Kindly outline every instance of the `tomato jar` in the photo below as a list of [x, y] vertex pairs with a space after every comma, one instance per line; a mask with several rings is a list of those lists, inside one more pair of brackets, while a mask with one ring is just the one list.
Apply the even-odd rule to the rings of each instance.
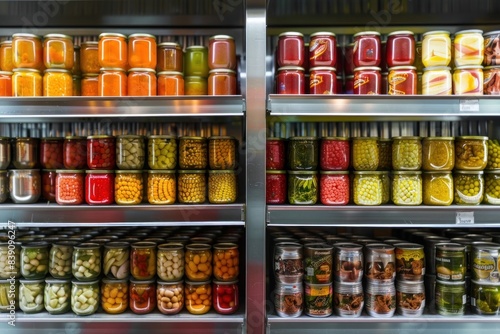
[[43, 82], [43, 96], [73, 96], [73, 81], [70, 70], [58, 69], [48, 69], [44, 71]]
[[184, 71], [185, 76], [200, 76], [204, 78], [208, 77], [209, 70], [208, 63], [208, 48], [204, 46], [198, 45], [188, 46], [185, 50]]
[[214, 70], [210, 70], [208, 80], [208, 95], [236, 95], [236, 72], [232, 70], [228, 69], [216, 69]]
[[128, 65], [132, 68], [142, 68], [155, 69], [157, 62], [157, 47], [156, 38], [154, 35], [141, 33], [136, 33], [128, 36]]
[[179, 203], [184, 204], [201, 204], [205, 202], [206, 198], [206, 192], [207, 188], [206, 179], [206, 170], [178, 170], [178, 199]]
[[217, 35], [210, 37], [209, 41], [208, 54], [208, 67], [213, 70], [214, 69], [229, 69], [233, 70], [236, 69], [236, 51], [234, 38], [230, 36], [226, 35]]
[[12, 96], [19, 97], [27, 97], [42, 96], [43, 91], [42, 88], [42, 77], [39, 70], [27, 68], [13, 68], [12, 83]]
[[381, 44], [380, 33], [373, 31], [363, 31], [365, 32], [360, 32], [353, 35], [354, 40], [353, 55], [353, 63], [355, 67], [375, 66], [379, 66], [381, 62]]
[[454, 62], [456, 66], [482, 65], [483, 61], [484, 50], [485, 42], [484, 44], [483, 32], [482, 30], [474, 29], [466, 30], [459, 31], [455, 33], [454, 44]]
[[354, 171], [354, 175], [352, 183], [352, 196], [353, 200], [356, 205], [363, 205], [376, 206], [382, 204], [383, 193], [383, 189], [382, 174], [385, 172], [379, 171]]
[[422, 81], [422, 95], [452, 95], [452, 76], [449, 67], [441, 66], [433, 67], [424, 68], [423, 72]]
[[310, 86], [309, 94], [337, 94], [338, 89], [337, 86], [337, 77], [335, 72], [335, 68], [331, 67], [315, 67], [310, 69], [310, 73], [309, 88]]
[[42, 168], [47, 169], [54, 169], [63, 167], [63, 138], [42, 138], [40, 141], [40, 164]]
[[12, 35], [12, 44], [13, 66], [14, 69], [24, 68], [33, 69], [41, 69], [43, 65], [43, 53], [42, 44], [40, 36], [32, 34], [26, 33], [16, 33]]
[[451, 60], [451, 43], [450, 32], [446, 31], [429, 31], [422, 35], [423, 39], [422, 44], [422, 62], [425, 67], [448, 66]]
[[180, 243], [172, 243], [159, 244], [157, 255], [157, 269], [158, 277], [163, 280], [167, 282], [174, 282], [178, 281], [182, 279], [184, 275], [185, 264], [184, 259], [184, 246]]
[[386, 59], [388, 67], [403, 66], [412, 66], [415, 61], [415, 49], [416, 49], [414, 33], [410, 31], [395, 31], [388, 34], [387, 40]]
[[74, 62], [74, 48], [73, 44], [72, 37], [67, 35], [61, 34], [46, 34], [43, 39], [43, 60], [44, 64], [47, 69], [56, 69], [54, 68], [62, 69], [71, 70], [73, 66]]
[[156, 243], [152, 242], [148, 242], [143, 241], [131, 244], [130, 261], [130, 271], [135, 280], [148, 280], [153, 278], [156, 274]]
[[185, 307], [189, 313], [198, 315], [207, 313], [211, 310], [212, 302], [212, 288], [210, 279], [203, 281], [198, 282], [192, 281], [185, 281], [185, 287], [184, 291], [185, 299]]
[[44, 279], [20, 279], [19, 281], [18, 294], [19, 308], [26, 314], [30, 314], [42, 312], [44, 309], [44, 293], [45, 283]]
[[85, 187], [85, 200], [87, 204], [92, 205], [109, 205], [114, 203], [114, 182], [115, 176], [113, 170], [86, 170]]
[[480, 136], [462, 136], [455, 139], [455, 168], [461, 170], [481, 170], [485, 169], [487, 165], [488, 149], [487, 143], [488, 137]]
[[318, 141], [316, 137], [289, 137], [288, 154], [288, 165], [291, 170], [316, 170], [318, 166]]
[[266, 170], [281, 170], [285, 168], [285, 140], [282, 138], [276, 138], [270, 137], [266, 139]]
[[277, 50], [277, 62], [279, 67], [290, 66], [300, 66], [304, 64], [305, 58], [305, 54], [304, 41], [303, 34], [296, 32], [284, 32], [279, 35]]
[[12, 71], [14, 68], [13, 62], [12, 45], [12, 40], [8, 40], [0, 42], [0, 70], [3, 71]]
[[211, 278], [213, 270], [212, 263], [213, 254], [212, 253], [211, 246], [208, 244], [190, 244], [186, 246], [185, 257], [185, 274], [187, 278], [192, 281], [204, 281]]
[[98, 77], [98, 96], [127, 96], [127, 84], [128, 82], [127, 75], [123, 69], [117, 68], [102, 68]]
[[287, 66], [278, 68], [278, 74], [276, 80], [277, 94], [305, 94], [305, 81], [304, 70], [302, 67], [292, 66]]
[[286, 200], [287, 194], [287, 180], [286, 171], [282, 170], [266, 170], [266, 204], [284, 204]]
[[236, 280], [229, 281], [223, 282], [225, 281], [213, 280], [213, 303], [214, 309], [217, 313], [222, 314], [233, 314], [238, 310], [239, 306], [239, 298], [238, 281]]
[[451, 171], [428, 171], [423, 173], [423, 205], [432, 205], [447, 206], [452, 204], [454, 198], [454, 194], [453, 177]]
[[157, 305], [158, 309], [162, 314], [171, 315], [179, 313], [183, 309], [184, 305], [184, 285], [182, 280], [178, 281], [168, 282], [157, 280]]
[[136, 314], [144, 314], [151, 313], [155, 308], [157, 303], [156, 294], [156, 287], [155, 280], [137, 280], [131, 279], [130, 282], [129, 305], [132, 312]]
[[203, 169], [207, 167], [208, 163], [207, 139], [203, 137], [198, 137], [184, 136], [179, 138], [179, 152], [178, 150], [179, 168], [182, 169]]
[[337, 45], [336, 34], [329, 32], [317, 32], [310, 35], [310, 41], [308, 51], [308, 56], [309, 64], [311, 68], [319, 66], [335, 67], [337, 62]]
[[143, 199], [143, 181], [142, 170], [116, 170], [115, 181], [115, 203], [122, 205], [136, 205], [141, 203]]
[[8, 171], [9, 175], [9, 195], [11, 199], [14, 203], [25, 204], [36, 203], [41, 195], [41, 178], [40, 173], [38, 169], [12, 169]]
[[87, 140], [85, 137], [73, 136], [68, 136], [64, 138], [62, 150], [64, 168], [71, 169], [83, 169], [87, 167]]
[[500, 205], [500, 170], [490, 170], [485, 172], [485, 184], [484, 203], [496, 205]]
[[111, 279], [127, 279], [129, 275], [130, 271], [130, 256], [129, 243], [116, 241], [117, 242], [109, 242], [104, 245], [103, 260], [103, 274], [107, 277]]
[[458, 205], [479, 205], [483, 201], [484, 193], [484, 184], [483, 171], [477, 171], [455, 170], [454, 175], [454, 203]]
[[83, 74], [83, 76], [81, 80], [81, 96], [98, 96], [99, 84], [99, 74], [89, 73], [85, 74]]
[[328, 171], [335, 170], [348, 170], [350, 163], [350, 143], [349, 138], [345, 137], [322, 137], [320, 144], [320, 169]]
[[397, 205], [420, 205], [422, 202], [422, 182], [421, 171], [392, 171], [392, 202]]
[[144, 140], [143, 136], [135, 135], [121, 135], [116, 137], [116, 166], [120, 169], [142, 169], [144, 165], [145, 159], [145, 147]]
[[43, 169], [41, 175], [41, 182], [42, 186], [41, 195], [43, 199], [49, 202], [55, 202], [56, 181], [56, 170], [54, 169]]
[[71, 308], [70, 302], [71, 300], [71, 283], [69, 279], [51, 279], [49, 278], [45, 280], [44, 293], [44, 305], [45, 309], [48, 313], [53, 315], [67, 313]]
[[116, 147], [115, 138], [111, 136], [103, 135], [96, 135], [87, 137], [87, 164], [90, 169], [112, 169], [115, 167], [116, 155]]
[[422, 165], [422, 150], [421, 137], [411, 136], [404, 136], [400, 137], [393, 137], [392, 150], [392, 165], [394, 170], [419, 170]]
[[100, 70], [98, 46], [99, 42], [94, 41], [81, 42], [80, 57], [80, 67], [83, 74], [98, 74]]
[[184, 80], [184, 91], [185, 95], [207, 95], [208, 93], [208, 82], [207, 78], [199, 76], [187, 76]]
[[322, 204], [327, 205], [346, 205], [349, 203], [350, 195], [350, 186], [349, 171], [320, 171], [320, 200]]
[[239, 272], [239, 254], [238, 245], [234, 243], [218, 243], [213, 246], [213, 274], [215, 279], [223, 282], [232, 281], [238, 278]]
[[148, 138], [148, 164], [151, 169], [175, 169], [177, 162], [177, 141], [176, 137], [172, 136], [160, 135], [153, 135]]
[[158, 44], [157, 49], [157, 65], [156, 69], [158, 72], [165, 71], [170, 71], [183, 72], [184, 70], [183, 61], [184, 55], [181, 47], [178, 43], [172, 42], [166, 42]]
[[291, 171], [291, 169], [288, 173], [288, 200], [290, 204], [305, 205], [309, 205], [316, 204], [318, 196], [318, 182], [317, 171]]
[[23, 243], [21, 246], [20, 258], [21, 262], [20, 271], [23, 278], [28, 279], [39, 279], [43, 278], [48, 274], [49, 252], [49, 244], [46, 242], [40, 241], [38, 242], [33, 242]]
[[128, 71], [127, 82], [127, 96], [157, 96], [157, 79], [155, 70], [148, 68], [132, 68]]
[[352, 165], [355, 170], [368, 171], [377, 169], [379, 164], [379, 159], [380, 157], [379, 152], [378, 137], [354, 137], [352, 141]]
[[185, 85], [184, 76], [182, 72], [172, 71], [164, 71], [157, 73], [158, 78], [157, 79], [157, 85], [158, 89], [157, 96], [181, 96], [185, 94]]
[[101, 306], [104, 311], [109, 314], [119, 314], [125, 312], [128, 308], [128, 282], [125, 278], [120, 280], [104, 278], [102, 279], [101, 294]]
[[483, 95], [484, 84], [483, 69], [481, 65], [471, 65], [466, 66], [462, 66], [456, 67], [453, 73], [452, 80], [453, 78], [453, 91], [454, 95]]
[[109, 68], [118, 68], [123, 69], [127, 68], [128, 64], [128, 53], [127, 38], [125, 35], [118, 33], [103, 33], [99, 35], [98, 50], [98, 61], [100, 67]]
[[150, 204], [161, 204], [165, 205], [170, 204], [174, 204], [176, 200], [176, 192], [177, 186], [176, 179], [176, 175], [174, 170], [148, 170], [147, 193], [147, 199]]
[[55, 171], [57, 172], [56, 181], [56, 186], [55, 199], [58, 204], [63, 205], [75, 205], [82, 204], [84, 200], [84, 170], [67, 170], [59, 169]]
[[97, 311], [99, 304], [99, 296], [100, 292], [98, 280], [86, 282], [76, 281], [78, 280], [72, 280], [71, 299], [71, 308], [74, 313], [79, 316], [85, 315], [89, 315], [93, 314]]
[[13, 72], [1, 71], [0, 72], [0, 96], [4, 96], [8, 97], [12, 96], [12, 87], [13, 89], [12, 78]]
[[356, 67], [354, 70], [354, 76], [353, 93], [359, 95], [377, 95], [381, 94], [381, 83], [382, 79], [379, 67]]
[[388, 95], [417, 95], [417, 74], [414, 66], [397, 66], [389, 68], [388, 81]]

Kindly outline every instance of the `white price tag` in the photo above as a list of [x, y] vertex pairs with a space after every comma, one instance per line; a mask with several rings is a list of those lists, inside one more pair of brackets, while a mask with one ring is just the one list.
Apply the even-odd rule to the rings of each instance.
[[474, 224], [474, 212], [457, 212], [456, 215], [456, 224]]
[[460, 100], [459, 105], [460, 105], [459, 108], [460, 112], [479, 112], [479, 100], [477, 99], [467, 99], [465, 100]]

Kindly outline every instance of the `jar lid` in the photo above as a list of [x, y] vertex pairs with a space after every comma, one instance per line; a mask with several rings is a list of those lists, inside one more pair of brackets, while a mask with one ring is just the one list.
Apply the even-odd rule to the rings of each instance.
[[141, 135], [135, 135], [127, 134], [125, 135], [119, 135], [115, 137], [118, 139], [140, 139], [144, 137]]
[[474, 249], [478, 249], [483, 250], [483, 249], [494, 250], [500, 250], [500, 244], [495, 243], [491, 242], [478, 241], [474, 241], [472, 244], [472, 246]]
[[386, 244], [387, 243], [382, 243], [378, 242], [380, 243], [370, 243], [365, 245], [365, 247], [371, 250], [382, 250], [384, 251], [389, 250], [393, 250], [395, 249], [394, 245]]
[[154, 139], [177, 139], [177, 137], [172, 135], [152, 135], [147, 138]]
[[219, 39], [224, 40], [229, 39], [233, 40], [234, 38], [232, 36], [226, 35], [214, 35], [209, 38], [209, 40]]
[[105, 284], [120, 284], [127, 283], [128, 285], [128, 279], [118, 279], [102, 278], [101, 282]]
[[173, 47], [181, 49], [179, 48], [181, 48], [179, 43], [173, 42], [162, 42], [157, 45], [158, 49], [160, 47]]
[[175, 71], [162, 71], [157, 73], [158, 76], [172, 76], [174, 75], [179, 76], [183, 76], [185, 75], [181, 72]]
[[355, 251], [360, 250], [364, 247], [361, 245], [356, 243], [350, 242], [337, 242], [333, 244], [333, 247], [342, 251]]
[[147, 170], [146, 172], [149, 174], [175, 174], [176, 171], [174, 170]]
[[353, 35], [354, 38], [358, 36], [370, 35], [374, 35], [378, 36], [382, 35], [378, 32], [376, 31], [362, 31], [364, 32], [359, 32]]
[[348, 175], [349, 173], [349, 171], [322, 171], [324, 170], [320, 171], [320, 174], [323, 175]]
[[149, 68], [130, 68], [128, 71], [129, 73], [134, 72], [142, 72], [155, 73], [157, 72], [153, 69]]
[[130, 278], [130, 283], [133, 284], [149, 285], [155, 283], [155, 279], [145, 280], [139, 280], [132, 278]]
[[283, 71], [291, 70], [298, 71], [304, 71], [306, 70], [302, 67], [298, 66], [283, 66], [285, 67], [280, 67], [278, 68], [278, 72]]
[[98, 46], [98, 41], [84, 41], [86, 42], [82, 42], [81, 45], [82, 46]]
[[205, 141], [206, 139], [206, 137], [196, 136], [183, 136], [179, 137], [179, 140], [200, 140]]
[[65, 174], [80, 174], [85, 172], [84, 170], [68, 169], [58, 169], [57, 168], [56, 173]]
[[12, 45], [12, 40], [6, 40], [1, 42], [0, 41], [0, 46], [6, 45], [8, 44]]
[[489, 169], [484, 171], [486, 175], [487, 174], [500, 174], [500, 169]]
[[303, 37], [303, 34], [299, 32], [296, 32], [290, 31], [288, 32], [284, 32], [278, 35], [278, 37], [294, 36]]
[[483, 69], [483, 66], [479, 65], [464, 65], [466, 66], [461, 66], [455, 67], [454, 71], [461, 70], [468, 70], [479, 69]]
[[87, 136], [87, 139], [110, 139], [115, 137], [108, 135], [93, 135], [91, 136]]
[[400, 31], [395, 31], [391, 32], [386, 36], [401, 35], [413, 35], [415, 34], [411, 31], [407, 30], [402, 30]]
[[234, 140], [235, 138], [231, 136], [212, 136], [207, 138], [209, 139], [207, 140], [214, 140], [227, 139]]
[[423, 171], [424, 176], [426, 174], [437, 174], [435, 175], [440, 174], [452, 174], [452, 171], [442, 171], [437, 170], [433, 171]]
[[454, 170], [454, 173], [457, 174], [467, 174], [478, 175], [482, 175], [483, 173], [483, 171], [461, 170]]
[[286, 170], [266, 170], [266, 174], [286, 174]]
[[214, 284], [221, 285], [233, 285], [238, 283], [238, 280], [224, 281], [216, 280], [212, 280], [213, 285]]
[[56, 241], [51, 245], [56, 246], [69, 246], [73, 247], [77, 245], [78, 243], [79, 242], [68, 240], [59, 240], [61, 241]]
[[319, 172], [315, 171], [296, 171], [290, 170], [289, 169], [288, 174], [293, 175], [315, 175]]
[[205, 174], [206, 172], [206, 170], [177, 170], [177, 173], [180, 174]]
[[306, 249], [313, 250], [333, 250], [334, 246], [325, 242], [315, 242], [311, 243], [305, 243], [304, 246]]
[[213, 248], [216, 249], [231, 249], [238, 248], [238, 245], [234, 243], [230, 243], [229, 242], [225, 243], [218, 243], [213, 245]]
[[314, 67], [309, 69], [309, 72], [318, 71], [329, 71], [336, 72], [336, 68], [335, 67], [321, 66], [317, 66], [319, 67]]
[[422, 138], [423, 137], [415, 136], [398, 136], [396, 137], [392, 137], [392, 140], [421, 140]]
[[287, 138], [291, 141], [298, 140], [317, 140], [317, 137], [309, 136], [298, 136], [294, 137], [291, 137]]
[[131, 245], [127, 242], [123, 241], [112, 241], [114, 242], [110, 242], [104, 245], [105, 248], [127, 248]]
[[442, 243], [438, 243], [435, 245], [436, 249], [454, 251], [464, 251], [466, 246], [459, 243], [445, 242]]
[[12, 35], [12, 38], [19, 37], [25, 37], [41, 39], [41, 36], [33, 34], [27, 33], [16, 33]]
[[85, 78], [96, 77], [96, 79], [99, 75], [98, 73], [85, 73], [82, 75], [84, 79]]
[[393, 170], [392, 173], [394, 175], [419, 175], [423, 173], [420, 171], [397, 171]]
[[7, 75], [9, 76], [13, 74], [13, 72], [11, 71], [0, 71], [0, 75]]
[[203, 49], [208, 49], [207, 47], [200, 45], [194, 45], [186, 47], [186, 50], [190, 50]]
[[143, 172], [143, 170], [115, 170], [115, 173], [118, 174], [142, 174]]
[[463, 281], [443, 281], [438, 279], [434, 282], [436, 282], [436, 284], [445, 285], [454, 286], [458, 286], [465, 285], [465, 280]]
[[128, 36], [129, 39], [132, 38], [144, 37], [153, 38], [155, 40], [156, 40], [156, 36], [152, 35], [153, 34], [141, 33], [135, 33]]
[[490, 70], [500, 70], [500, 65], [495, 65], [491, 66], [488, 66], [484, 67], [484, 69], [485, 71]]
[[20, 278], [19, 281], [20, 283], [27, 284], [37, 284], [44, 283], [45, 281], [45, 279], [28, 279]]
[[422, 33], [422, 37], [424, 37], [428, 35], [439, 34], [446, 34], [450, 35], [450, 32], [445, 30], [437, 30], [433, 31], [429, 31], [423, 34]]
[[380, 175], [384, 174], [384, 171], [354, 171], [352, 172], [356, 175]]
[[209, 250], [211, 249], [211, 245], [207, 244], [197, 243], [192, 243], [187, 245], [186, 244], [186, 249], [191, 250]]
[[74, 38], [70, 36], [65, 34], [54, 33], [50, 33], [43, 36], [44, 39], [53, 38], [61, 38], [68, 39], [72, 40]]
[[176, 285], [183, 284], [184, 282], [184, 280], [174, 281], [169, 281], [157, 280], [157, 284], [160, 285]]
[[423, 68], [423, 72], [432, 71], [443, 71], [441, 70], [450, 71], [451, 69], [451, 68], [447, 66], [433, 66], [429, 67]]
[[158, 249], [166, 250], [170, 249], [175, 250], [183, 249], [184, 247], [185, 246], [181, 243], [172, 242], [169, 242], [165, 243], [158, 245]]
[[321, 140], [331, 140], [348, 141], [349, 139], [349, 137], [336, 137], [334, 136], [330, 137], [326, 136], [328, 137], [321, 137]]
[[23, 248], [45, 248], [49, 246], [49, 243], [48, 243], [44, 241], [33, 241], [25, 244], [24, 243], [20, 246]]
[[387, 69], [390, 71], [397, 70], [416, 70], [416, 67], [414, 66], [394, 66]]
[[463, 34], [483, 34], [483, 30], [477, 29], [468, 29], [466, 30], [457, 31], [455, 34], [455, 36], [457, 36]]
[[354, 72], [366, 70], [367, 71], [381, 71], [381, 69], [380, 67], [372, 66], [366, 66], [362, 67], [358, 67], [354, 68]]
[[211, 280], [203, 281], [195, 281], [185, 280], [185, 284], [188, 285], [196, 286], [197, 285], [207, 285], [211, 284], [212, 281]]
[[488, 137], [486, 136], [460, 136], [458, 137], [457, 138], [457, 139], [470, 140], [488, 140]]
[[102, 33], [99, 35], [99, 39], [106, 37], [120, 37], [126, 39], [127, 39], [127, 36], [123, 34], [119, 33]]
[[115, 173], [115, 171], [113, 170], [86, 170], [84, 171], [88, 174], [102, 174]]
[[100, 72], [109, 71], [116, 71], [121, 72], [125, 72], [127, 71], [123, 68], [113, 67], [102, 67], [101, 69], [100, 67]]
[[445, 140], [449, 141], [449, 140], [453, 141], [456, 139], [453, 137], [443, 137], [435, 136], [433, 137], [425, 137], [424, 136], [423, 141], [430, 141], [441, 140]]
[[138, 242], [132, 243], [131, 246], [133, 248], [145, 248], [156, 247], [156, 243], [155, 242], [145, 241], [140, 241]]
[[74, 246], [75, 249], [87, 249], [98, 248], [101, 246], [97, 243], [91, 242], [84, 242], [86, 243], [81, 243]]
[[476, 285], [483, 286], [481, 285], [487, 286], [500, 287], [500, 282], [484, 281], [471, 280], [472, 283]]
[[14, 68], [13, 71], [14, 73], [21, 72], [26, 72], [37, 73], [41, 73], [41, 71], [36, 69], [26, 68]]

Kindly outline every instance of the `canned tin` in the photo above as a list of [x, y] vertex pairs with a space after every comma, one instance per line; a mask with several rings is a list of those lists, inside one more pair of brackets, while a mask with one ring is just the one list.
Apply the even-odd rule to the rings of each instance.
[[380, 33], [373, 31], [365, 31], [354, 34], [353, 62], [355, 67], [370, 66], [379, 66], [381, 62], [381, 44]]
[[482, 315], [500, 315], [500, 305], [498, 301], [498, 297], [500, 293], [500, 284], [496, 283], [481, 282], [473, 280], [471, 286], [471, 305], [475, 313]]
[[435, 303], [437, 312], [441, 315], [463, 315], [465, 310], [466, 298], [467, 298], [465, 286], [465, 281], [460, 281], [452, 282], [436, 280], [435, 295]]
[[345, 282], [361, 282], [363, 275], [363, 255], [362, 246], [355, 243], [343, 242], [333, 244], [335, 251], [333, 263], [334, 269], [334, 277], [336, 281]]
[[314, 67], [310, 69], [309, 92], [311, 94], [337, 94], [338, 89], [337, 86], [337, 80], [336, 71], [334, 67]]
[[277, 61], [279, 67], [290, 66], [302, 66], [304, 62], [305, 56], [305, 52], [303, 34], [296, 32], [284, 32], [279, 35], [278, 45], [277, 50]]
[[425, 292], [424, 280], [419, 281], [397, 281], [396, 286], [397, 294], [396, 292], [397, 311], [400, 315], [407, 316], [422, 316], [425, 306], [426, 299]]
[[323, 243], [304, 244], [304, 262], [305, 272], [304, 281], [308, 283], [317, 284], [321, 284], [330, 283], [332, 280], [333, 247], [334, 246]]
[[484, 55], [483, 62], [484, 66], [500, 65], [500, 30], [490, 31], [483, 34], [484, 42]]
[[412, 66], [415, 60], [415, 40], [414, 33], [410, 31], [395, 31], [388, 34], [386, 46], [386, 58], [388, 67], [401, 66]]
[[322, 284], [312, 284], [305, 282], [305, 303], [304, 312], [308, 315], [314, 317], [326, 317], [332, 315], [332, 300], [333, 294], [332, 287], [332, 283]]
[[334, 309], [337, 316], [344, 317], [358, 317], [361, 315], [364, 305], [364, 299], [363, 286], [361, 282], [357, 283], [343, 283], [335, 281], [334, 284], [334, 291], [333, 295], [334, 301]]
[[392, 317], [396, 310], [396, 289], [394, 283], [376, 284], [369, 283], [366, 288], [365, 297], [365, 308], [367, 312], [370, 316], [379, 318], [386, 317]]
[[425, 259], [424, 248], [422, 245], [413, 243], [400, 243], [393, 245], [395, 246], [396, 264], [396, 273], [397, 279], [405, 281], [409, 280], [412, 281], [416, 281], [421, 280], [426, 271], [425, 264]]
[[298, 243], [285, 242], [276, 244], [274, 250], [274, 266], [275, 278], [277, 282], [289, 284], [302, 282], [304, 274], [303, 253], [302, 245]]
[[488, 66], [483, 69], [484, 84], [483, 82], [483, 95], [500, 95], [500, 66]]
[[465, 279], [466, 265], [465, 246], [457, 243], [441, 243], [436, 245], [436, 250], [435, 265], [437, 278], [442, 281], [461, 281]]
[[441, 66], [435, 66], [433, 67], [427, 67], [423, 69], [422, 84], [422, 95], [452, 95], [452, 76], [449, 67]]
[[304, 70], [302, 67], [294, 66], [286, 66], [278, 68], [278, 74], [276, 80], [277, 94], [305, 94], [305, 81]]
[[336, 34], [329, 32], [317, 32], [310, 35], [310, 40], [308, 52], [309, 63], [310, 67], [323, 66], [327, 66], [332, 67], [336, 66], [337, 60], [337, 45]]
[[455, 95], [483, 95], [483, 90], [484, 86], [483, 79], [483, 68], [481, 65], [469, 66], [464, 66], [456, 67], [453, 74], [453, 90]]
[[379, 67], [356, 67], [354, 70], [354, 82], [353, 93], [359, 95], [377, 95], [381, 94], [381, 82], [382, 80]]
[[277, 283], [274, 293], [274, 302], [276, 313], [281, 317], [299, 317], [302, 313], [304, 306], [304, 293], [303, 288], [301, 283], [297, 284], [287, 284]]
[[499, 268], [500, 266], [498, 262], [499, 260], [500, 244], [481, 242], [472, 245], [471, 263], [472, 267], [472, 279], [481, 282], [485, 282], [498, 283], [500, 279]]
[[439, 66], [448, 66], [451, 60], [451, 43], [450, 32], [446, 31], [430, 31], [423, 34], [422, 51], [422, 63], [426, 68], [430, 67]]
[[416, 68], [412, 66], [398, 66], [389, 68], [388, 81], [388, 95], [417, 95], [417, 77]]
[[391, 245], [380, 243], [370, 243], [365, 246], [365, 276], [369, 282], [374, 283], [378, 282], [385, 283], [393, 282], [396, 276], [395, 255], [395, 247]]
[[484, 49], [484, 44], [483, 31], [476, 29], [472, 29], [466, 30], [459, 31], [455, 33], [454, 44], [454, 62], [456, 66], [473, 65], [481, 65], [483, 61]]

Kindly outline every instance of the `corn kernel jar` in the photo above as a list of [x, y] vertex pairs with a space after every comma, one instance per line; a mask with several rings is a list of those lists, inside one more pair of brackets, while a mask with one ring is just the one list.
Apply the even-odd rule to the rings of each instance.
[[206, 170], [179, 170], [177, 184], [178, 182], [178, 199], [179, 203], [184, 204], [200, 204], [205, 202], [206, 198], [206, 191], [207, 187], [206, 182]]
[[189, 281], [185, 281], [185, 287], [184, 291], [185, 299], [185, 307], [189, 313], [198, 315], [206, 313], [210, 311], [212, 304], [212, 289], [210, 280], [200, 281], [202, 282]]
[[185, 257], [185, 274], [188, 280], [199, 282], [207, 280], [211, 278], [213, 270], [212, 265], [212, 259], [213, 255], [212, 253], [211, 246], [207, 244], [198, 244], [189, 244], [186, 246]]
[[237, 143], [234, 137], [227, 136], [215, 136], [208, 138], [209, 169], [216, 170], [227, 170], [236, 168], [236, 149]]
[[118, 33], [103, 33], [99, 35], [98, 50], [98, 59], [100, 67], [114, 67], [124, 69], [128, 66], [128, 53], [127, 38], [125, 35]]
[[13, 68], [12, 83], [12, 96], [17, 97], [27, 97], [42, 96], [43, 91], [42, 86], [42, 77], [39, 70], [35, 69], [25, 68]]
[[496, 205], [500, 205], [500, 170], [490, 170], [485, 172], [485, 190], [484, 203]]
[[61, 69], [48, 69], [44, 71], [43, 82], [43, 96], [73, 96], [73, 81], [71, 73], [69, 70]]
[[382, 204], [383, 183], [382, 182], [382, 171], [354, 171], [353, 184], [352, 186], [353, 190], [353, 200], [356, 205], [361, 205], [374, 206]]
[[235, 280], [239, 274], [239, 256], [238, 245], [233, 243], [218, 243], [213, 246], [214, 251], [213, 258], [213, 270], [214, 278], [218, 280], [226, 282]]
[[237, 196], [237, 188], [236, 171], [232, 170], [208, 170], [208, 198], [210, 203], [215, 204], [224, 204], [235, 203]]
[[425, 137], [422, 142], [422, 168], [427, 171], [450, 171], [454, 168], [455, 162], [455, 152], [454, 137]]
[[44, 295], [44, 306], [46, 311], [50, 314], [62, 314], [70, 311], [71, 305], [70, 303], [71, 299], [71, 283], [69, 279], [52, 279], [48, 278], [45, 280]]
[[472, 171], [456, 170], [454, 174], [454, 203], [458, 205], [476, 205], [480, 204], [483, 200], [484, 192], [484, 186], [483, 171]]
[[422, 146], [420, 137], [406, 136], [404, 137], [394, 137], [392, 147], [392, 165], [394, 170], [419, 170], [422, 165]]
[[99, 282], [98, 280], [87, 282], [83, 282], [75, 280], [72, 281], [71, 298], [71, 308], [74, 313], [79, 316], [84, 315], [89, 315], [93, 314], [97, 311], [99, 304], [99, 294], [100, 296]]
[[174, 204], [177, 198], [176, 194], [177, 184], [176, 179], [176, 175], [174, 170], [148, 170], [147, 193], [147, 199], [150, 204]]
[[144, 137], [137, 135], [122, 135], [116, 137], [116, 164], [119, 169], [129, 170], [138, 169], [142, 169], [144, 165], [145, 157], [145, 152]]
[[454, 194], [453, 177], [451, 171], [427, 171], [423, 173], [423, 205], [447, 206], [453, 204]]
[[174, 243], [172, 242], [159, 245], [157, 255], [157, 273], [159, 278], [167, 282], [177, 281], [182, 279], [184, 275], [185, 267], [184, 256], [184, 248], [183, 244], [179, 243]]
[[358, 171], [373, 171], [377, 169], [379, 165], [379, 152], [378, 137], [354, 137], [352, 143], [352, 164], [354, 169]]
[[72, 37], [67, 35], [61, 34], [46, 34], [43, 39], [43, 60], [44, 64], [47, 69], [61, 69], [70, 70], [73, 68], [74, 60], [74, 48], [73, 44]]
[[392, 200], [394, 204], [399, 205], [420, 205], [422, 202], [422, 180], [420, 171], [393, 171], [392, 192]]
[[80, 56], [80, 67], [83, 74], [98, 74], [100, 70], [98, 51], [98, 41], [89, 41], [81, 43]]
[[318, 182], [317, 171], [288, 171], [288, 200], [290, 204], [309, 205], [316, 204], [318, 197], [319, 190], [318, 187]]
[[208, 154], [207, 149], [207, 142], [206, 138], [202, 137], [190, 137], [187, 136], [179, 138], [179, 169], [203, 169], [207, 167], [207, 158]]
[[392, 168], [392, 140], [388, 138], [380, 138], [378, 142], [379, 148], [379, 164], [377, 170], [391, 170]]
[[487, 143], [488, 137], [482, 136], [462, 136], [455, 139], [455, 168], [461, 170], [483, 170], [487, 164], [488, 150]]
[[106, 278], [102, 279], [101, 294], [101, 306], [104, 311], [109, 314], [118, 314], [122, 313], [126, 311], [128, 307], [128, 281], [125, 279], [118, 280]]
[[174, 169], [177, 165], [177, 140], [174, 136], [158, 135], [153, 135], [148, 138], [148, 164], [151, 169]]
[[27, 33], [17, 33], [12, 35], [12, 45], [13, 67], [14, 69], [25, 68], [32, 69], [36, 69], [40, 70], [43, 65], [43, 53], [42, 44], [40, 36], [35, 35]]
[[143, 198], [143, 181], [142, 170], [116, 170], [115, 181], [115, 200], [116, 204], [125, 205], [136, 205], [141, 203]]

